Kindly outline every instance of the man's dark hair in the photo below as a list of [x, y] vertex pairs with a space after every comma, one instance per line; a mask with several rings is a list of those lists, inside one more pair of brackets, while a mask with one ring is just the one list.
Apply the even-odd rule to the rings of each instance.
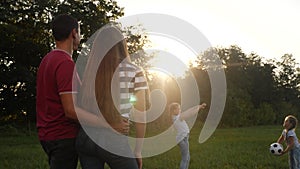
[[74, 28], [78, 31], [78, 23], [77, 19], [76, 19], [69, 15], [65, 14], [61, 14], [56, 17], [55, 18], [52, 23], [52, 29], [54, 38], [58, 41], [62, 41], [68, 38], [68, 37]]

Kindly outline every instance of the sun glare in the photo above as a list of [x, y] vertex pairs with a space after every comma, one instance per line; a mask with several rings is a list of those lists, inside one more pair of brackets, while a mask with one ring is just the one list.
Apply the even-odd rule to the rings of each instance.
[[185, 75], [185, 72], [189, 70], [188, 67], [189, 63], [193, 61], [196, 57], [196, 56], [190, 49], [179, 42], [173, 39], [171, 39], [167, 37], [158, 36], [154, 35], [150, 35], [149, 38], [151, 42], [151, 44], [149, 48], [145, 49], [146, 52], [154, 54], [154, 58], [150, 61], [150, 63], [155, 70], [156, 72], [160, 72], [159, 75], [163, 77], [165, 77], [161, 75], [163, 74], [166, 76], [170, 76], [181, 77]]
[[166, 72], [163, 70], [156, 67], [153, 67], [149, 69], [148, 72], [152, 75], [162, 80], [165, 80], [171, 77], [172, 75], [167, 72]]

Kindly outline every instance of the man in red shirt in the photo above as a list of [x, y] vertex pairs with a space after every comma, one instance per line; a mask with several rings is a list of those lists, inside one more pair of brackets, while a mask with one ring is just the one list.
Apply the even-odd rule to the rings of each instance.
[[[80, 27], [76, 19], [66, 14], [57, 16], [53, 21], [52, 26], [53, 35], [55, 39], [56, 48], [47, 54], [43, 59], [40, 64], [37, 76], [37, 94], [36, 99], [37, 121], [38, 136], [42, 146], [48, 157], [49, 164], [51, 169], [76, 169], [77, 165], [78, 157], [75, 147], [75, 141], [79, 130], [78, 117], [84, 123], [91, 126], [106, 127], [110, 127], [103, 118], [88, 112], [76, 106], [76, 98], [77, 88], [79, 88], [80, 82], [75, 69], [75, 64], [71, 57], [74, 50], [77, 50], [80, 43]], [[116, 131], [128, 132], [129, 128], [128, 122], [124, 122], [118, 126], [112, 126]]]
[[77, 166], [77, 154], [75, 148], [75, 139], [77, 135], [79, 127], [78, 123], [71, 119], [76, 119], [76, 113], [71, 111], [70, 110], [71, 105], [69, 105], [67, 96], [78, 91], [72, 86], [75, 64], [72, 59], [72, 52], [77, 49], [80, 42], [80, 28], [76, 19], [68, 15], [60, 15], [54, 19], [52, 27], [53, 35], [56, 42], [56, 49], [53, 50], [46, 55], [41, 62], [38, 70], [37, 79], [37, 95], [36, 99], [37, 121], [38, 135], [42, 146], [48, 157], [50, 168], [66, 168], [75, 169]]

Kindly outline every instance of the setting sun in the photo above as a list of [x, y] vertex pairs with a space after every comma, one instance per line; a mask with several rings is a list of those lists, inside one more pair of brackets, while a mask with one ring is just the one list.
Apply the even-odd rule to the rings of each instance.
[[182, 44], [174, 39], [167, 37], [162, 36], [150, 35], [149, 38], [151, 42], [151, 44], [149, 48], [145, 49], [146, 52], [154, 54], [154, 58], [150, 61], [150, 63], [157, 74], [158, 71], [160, 75], [170, 76], [181, 77], [185, 75], [185, 72], [189, 70], [188, 67], [189, 63], [194, 61], [193, 60], [196, 58], [196, 54], [195, 54], [183, 44]]

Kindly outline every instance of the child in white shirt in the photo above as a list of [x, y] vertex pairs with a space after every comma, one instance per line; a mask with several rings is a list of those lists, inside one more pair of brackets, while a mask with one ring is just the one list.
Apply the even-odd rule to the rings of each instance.
[[290, 169], [300, 169], [300, 145], [297, 137], [295, 131], [295, 129], [297, 125], [297, 118], [291, 115], [287, 115], [285, 119], [283, 125], [284, 129], [282, 133], [277, 142], [281, 144], [282, 144], [283, 141], [286, 141], [287, 146], [285, 150], [283, 151], [282, 151], [281, 155], [286, 154], [284, 153], [289, 153], [289, 163]]
[[177, 142], [180, 148], [182, 158], [180, 164], [180, 169], [188, 169], [190, 158], [189, 147], [189, 143], [188, 138], [189, 140], [189, 134], [190, 130], [185, 120], [195, 115], [199, 112], [200, 109], [204, 109], [207, 105], [204, 103], [200, 105], [196, 106], [193, 107], [184, 112], [181, 112], [181, 107], [179, 103], [171, 103], [169, 106], [169, 111], [172, 116], [173, 126], [177, 132], [176, 139]]

